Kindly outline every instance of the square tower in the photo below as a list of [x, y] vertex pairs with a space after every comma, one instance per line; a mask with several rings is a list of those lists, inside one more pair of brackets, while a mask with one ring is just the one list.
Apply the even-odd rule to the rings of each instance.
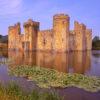
[[54, 14], [53, 21], [53, 30], [54, 34], [53, 32], [54, 38], [54, 42], [53, 40], [54, 44], [54, 48], [53, 46], [54, 51], [63, 52], [69, 51], [69, 33], [70, 33], [69, 29], [70, 19], [68, 15], [62, 14], [56, 14], [55, 16]]

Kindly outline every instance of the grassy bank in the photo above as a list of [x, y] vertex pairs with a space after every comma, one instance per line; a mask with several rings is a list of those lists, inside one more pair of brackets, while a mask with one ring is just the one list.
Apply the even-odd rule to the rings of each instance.
[[55, 70], [42, 68], [43, 67], [34, 67], [23, 65], [22, 66], [18, 66], [9, 68], [9, 72], [12, 76], [13, 75], [20, 77], [27, 77], [29, 81], [30, 80], [35, 81], [39, 87], [44, 88], [57, 87], [61, 87], [63, 88], [68, 87], [72, 87], [72, 86], [84, 89], [84, 90], [92, 92], [96, 92], [100, 90], [100, 78], [94, 77], [85, 76], [80, 74], [71, 74], [61, 73]]
[[33, 90], [33, 92], [29, 94], [27, 94], [23, 92], [22, 91], [18, 86], [13, 83], [12, 83], [7, 86], [9, 87], [5, 87], [1, 85], [0, 86], [0, 100], [62, 100], [58, 95], [53, 92], [48, 93], [50, 92], [44, 92], [40, 93], [39, 91], [35, 90]]

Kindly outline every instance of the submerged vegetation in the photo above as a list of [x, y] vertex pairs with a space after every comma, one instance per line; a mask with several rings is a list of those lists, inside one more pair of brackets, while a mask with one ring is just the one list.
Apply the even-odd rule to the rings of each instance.
[[48, 69], [40, 67], [35, 67], [24, 65], [20, 66], [12, 67], [9, 68], [9, 73], [12, 75], [23, 77], [27, 77], [29, 81], [30, 80], [35, 81], [39, 87], [43, 88], [58, 87], [66, 88], [67, 87], [76, 87], [81, 88], [87, 91], [94, 92], [96, 92], [100, 90], [100, 78], [87, 76], [79, 74], [71, 74], [61, 73], [57, 71], [52, 69]]
[[19, 87], [15, 84], [14, 83], [10, 83], [7, 87], [5, 87], [0, 84], [0, 100], [62, 100], [56, 93], [52, 92], [40, 92], [37, 90], [33, 90], [32, 93], [28, 94], [24, 93], [20, 88], [21, 87]]

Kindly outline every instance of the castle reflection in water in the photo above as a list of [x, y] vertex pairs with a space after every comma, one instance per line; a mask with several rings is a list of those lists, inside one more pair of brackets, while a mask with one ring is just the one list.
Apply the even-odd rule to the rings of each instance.
[[34, 65], [43, 67], [48, 68], [55, 69], [59, 71], [60, 72], [64, 72], [69, 73], [67, 72], [75, 73], [79, 73], [84, 74], [85, 72], [90, 70], [91, 64], [91, 52], [78, 52], [62, 53], [58, 53], [38, 52], [16, 52], [12, 51], [14, 52], [10, 51], [12, 52], [8, 52], [8, 56], [10, 59], [14, 59], [14, 63], [13, 61], [12, 66], [15, 65], [23, 65], [21, 64], [30, 65]]

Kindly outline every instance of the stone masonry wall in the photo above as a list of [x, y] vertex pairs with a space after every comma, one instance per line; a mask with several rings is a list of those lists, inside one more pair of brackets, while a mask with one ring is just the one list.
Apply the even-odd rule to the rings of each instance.
[[10, 26], [9, 28], [8, 35], [8, 48], [11, 49], [18, 49], [19, 47], [20, 41], [20, 37], [19, 37], [21, 29], [20, 28], [20, 23], [15, 24], [14, 26]]
[[75, 49], [75, 35], [74, 31], [70, 31], [69, 42], [69, 51], [74, 51]]
[[87, 46], [86, 41], [86, 26], [83, 24], [81, 24], [76, 21], [75, 20], [74, 25], [75, 39], [75, 50], [80, 51], [85, 51]]
[[86, 38], [87, 50], [91, 50], [92, 48], [92, 30], [91, 29], [87, 29], [86, 32]]
[[21, 34], [21, 32], [20, 23], [15, 24], [14, 26], [10, 26], [8, 32], [8, 49], [11, 50], [29, 51], [37, 50], [44, 51], [64, 52], [73, 51], [80, 51], [91, 50], [92, 48], [92, 31], [88, 29], [87, 28], [84, 24], [80, 24], [79, 22], [75, 21], [74, 24], [74, 30], [72, 31], [70, 31], [70, 17], [68, 15], [62, 14], [57, 14], [53, 16], [53, 25], [52, 29], [44, 30], [40, 31], [39, 26], [40, 28], [40, 23], [32, 20], [33, 19], [30, 19], [26, 22], [25, 22], [23, 26], [24, 28], [24, 34]]
[[62, 14], [58, 14], [54, 16], [53, 19], [53, 25], [54, 39], [54, 50], [60, 52], [64, 51], [63, 52], [69, 51], [69, 33], [70, 33], [69, 29], [70, 19], [68, 15]]
[[75, 50], [78, 51], [78, 50], [81, 51], [83, 50], [82, 46], [83, 38], [83, 34], [81, 32], [81, 27], [79, 23], [75, 21], [74, 23], [74, 27], [75, 37]]
[[24, 39], [24, 44], [26, 44], [26, 49], [31, 48], [28, 50], [32, 51], [37, 49], [37, 37], [39, 29], [39, 22], [32, 21], [32, 19], [29, 19], [28, 22], [24, 23], [25, 39], [24, 37], [25, 41]]
[[45, 30], [43, 31], [39, 31], [38, 33], [38, 37], [37, 42], [38, 40], [37, 45], [37, 49], [42, 51], [46, 50], [44, 51], [52, 51], [53, 49], [53, 31], [51, 30]]

